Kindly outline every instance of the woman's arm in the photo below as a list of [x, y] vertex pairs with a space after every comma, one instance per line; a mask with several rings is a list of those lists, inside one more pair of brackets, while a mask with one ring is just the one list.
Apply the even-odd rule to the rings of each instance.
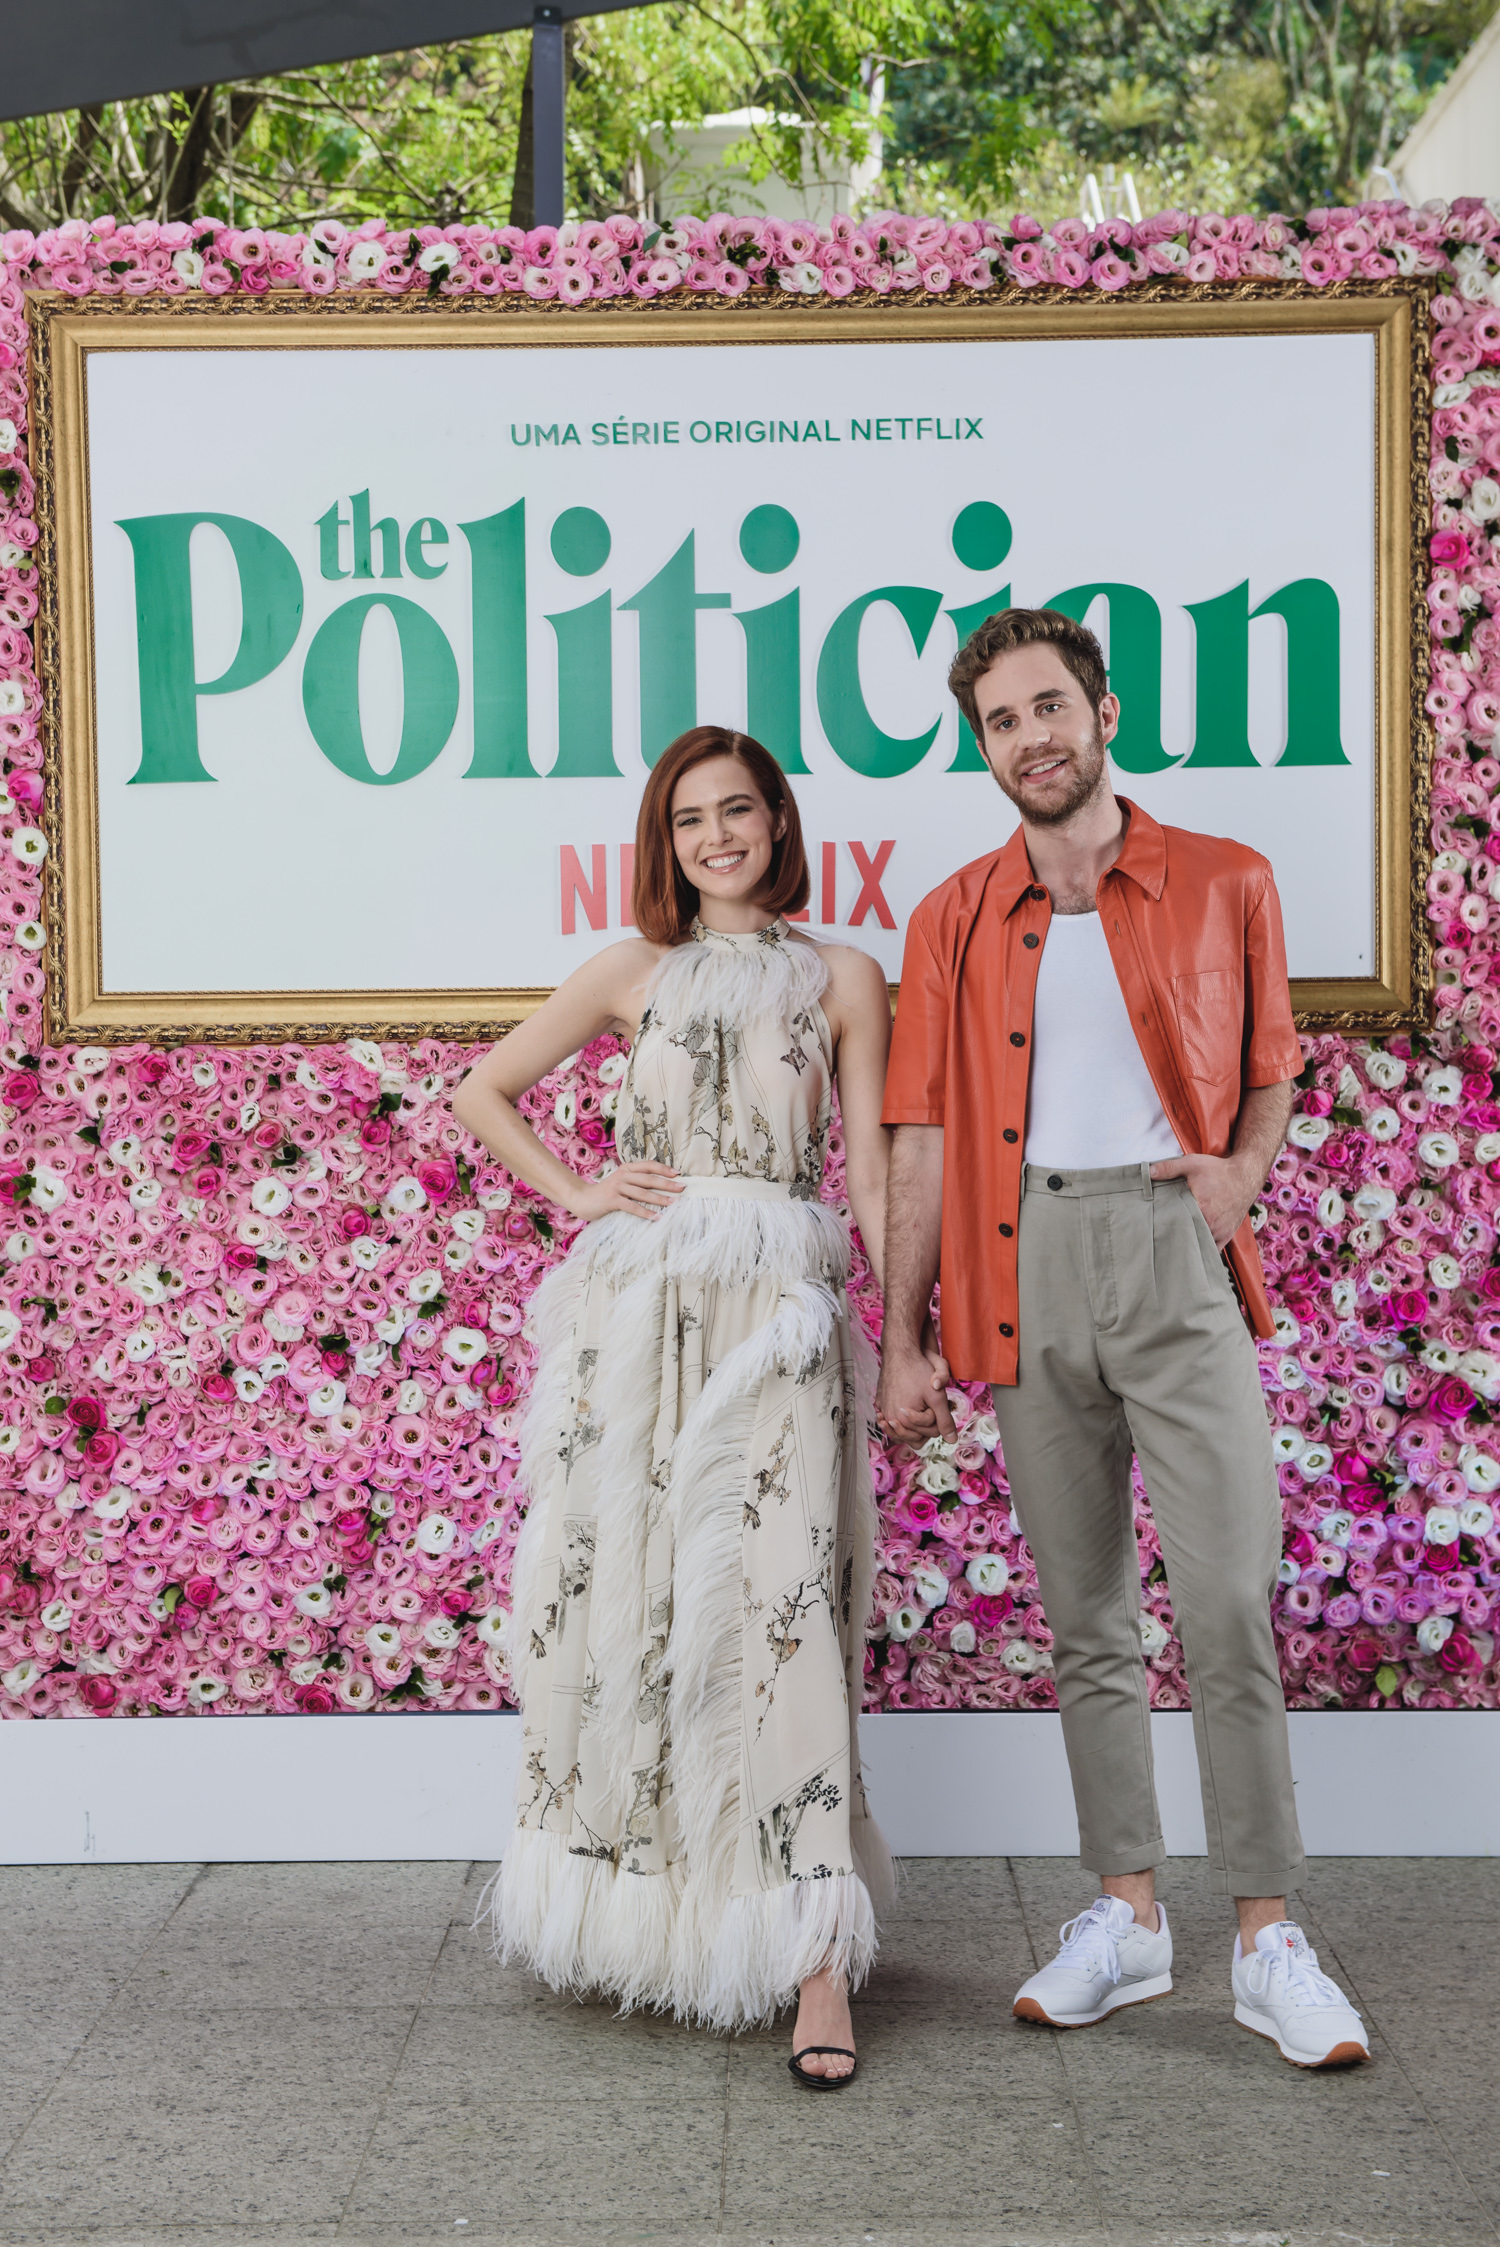
[[535, 1012], [498, 1042], [461, 1083], [452, 1101], [455, 1120], [482, 1142], [503, 1166], [552, 1201], [587, 1220], [621, 1209], [638, 1216], [650, 1215], [678, 1190], [670, 1167], [654, 1162], [625, 1163], [603, 1180], [586, 1181], [550, 1151], [517, 1112], [515, 1101], [564, 1059], [606, 1032], [635, 1036], [647, 982], [660, 954], [655, 946], [636, 938], [611, 947], [576, 971]]
[[825, 947], [835, 1038], [835, 1069], [846, 1154], [846, 1185], [849, 1202], [877, 1283], [883, 1285], [885, 1202], [890, 1136], [880, 1121], [891, 1029], [890, 997], [883, 972], [873, 958], [855, 947]]

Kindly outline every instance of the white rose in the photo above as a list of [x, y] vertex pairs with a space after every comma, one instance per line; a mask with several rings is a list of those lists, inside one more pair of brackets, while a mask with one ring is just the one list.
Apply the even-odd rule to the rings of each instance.
[[15, 422], [7, 417], [0, 417], [0, 453], [8, 454], [16, 449], [19, 435]]
[[1307, 1440], [1295, 1425], [1284, 1423], [1276, 1427], [1271, 1439], [1272, 1454], [1278, 1464], [1293, 1462], [1300, 1458], [1307, 1447]]
[[388, 1358], [390, 1346], [380, 1341], [371, 1341], [360, 1345], [354, 1354], [354, 1367], [361, 1376], [369, 1377], [379, 1372]]
[[[14, 932], [16, 942], [24, 949], [35, 953], [44, 949], [47, 939], [45, 924], [34, 918], [21, 923]], [[3, 1012], [3, 994], [0, 994], [0, 1012]]]
[[418, 269], [425, 273], [448, 273], [458, 260], [458, 251], [453, 243], [446, 241], [439, 241], [424, 248], [417, 258]]
[[403, 1650], [403, 1642], [399, 1628], [388, 1622], [369, 1625], [364, 1634], [364, 1643], [367, 1650], [378, 1659], [393, 1659], [400, 1656]]
[[927, 1462], [915, 1478], [917, 1486], [930, 1494], [939, 1495], [956, 1490], [958, 1486], [958, 1474], [950, 1460], [934, 1459]]
[[[1473, 1538], [1483, 1538], [1492, 1532], [1496, 1518], [1494, 1508], [1478, 1497], [1465, 1500], [1457, 1509], [1458, 1522], [1460, 1533]], [[1497, 1463], [1488, 1459], [1487, 1464], [1493, 1469]], [[1488, 1487], [1493, 1488], [1497, 1485], [1492, 1482]]]
[[1354, 1523], [1354, 1516], [1345, 1509], [1335, 1509], [1322, 1518], [1319, 1525], [1319, 1535], [1325, 1541], [1343, 1548], [1348, 1548]]
[[987, 1453], [993, 1454], [999, 1443], [998, 1421], [993, 1413], [977, 1413], [969, 1421], [964, 1432], [967, 1437], [981, 1444]]
[[1427, 1267], [1429, 1277], [1435, 1287], [1441, 1291], [1450, 1291], [1459, 1285], [1463, 1276], [1462, 1267], [1458, 1259], [1446, 1252], [1439, 1254], [1430, 1260]]
[[1358, 1217], [1364, 1221], [1383, 1223], [1393, 1215], [1398, 1205], [1398, 1196], [1389, 1188], [1365, 1185], [1354, 1195], [1351, 1206]]
[[1500, 1358], [1486, 1350], [1476, 1349], [1464, 1353], [1459, 1360], [1459, 1374], [1486, 1402], [1500, 1400]]
[[250, 1366], [236, 1367], [231, 1377], [238, 1399], [243, 1402], [254, 1403], [262, 1394], [266, 1384], [261, 1374]]
[[1332, 1228], [1343, 1222], [1346, 1204], [1336, 1188], [1329, 1187], [1320, 1195], [1317, 1206], [1319, 1221], [1326, 1227]]
[[616, 1053], [606, 1057], [600, 1064], [596, 1073], [599, 1081], [607, 1085], [618, 1085], [623, 1081], [628, 1069], [628, 1055]]
[[482, 1208], [502, 1213], [512, 1207], [513, 1195], [512, 1189], [501, 1187], [484, 1192], [478, 1198]]
[[459, 1537], [458, 1524], [450, 1517], [437, 1512], [423, 1518], [416, 1532], [416, 1543], [421, 1551], [430, 1556], [442, 1555], [453, 1549]]
[[380, 1046], [370, 1041], [359, 1038], [351, 1038], [345, 1042], [346, 1050], [357, 1064], [378, 1076], [384, 1070], [384, 1059]]
[[18, 1699], [43, 1678], [42, 1667], [34, 1660], [27, 1657], [0, 1676], [0, 1683], [8, 1694]]
[[1332, 1450], [1323, 1442], [1312, 1442], [1307, 1445], [1296, 1464], [1298, 1473], [1309, 1483], [1320, 1479], [1331, 1471], [1333, 1460]]
[[1300, 1339], [1301, 1328], [1294, 1316], [1282, 1306], [1273, 1311], [1273, 1324], [1276, 1341], [1284, 1348], [1289, 1348]]
[[1450, 1167], [1460, 1159], [1461, 1150], [1457, 1141], [1450, 1133], [1439, 1131], [1425, 1134], [1417, 1142], [1417, 1153], [1420, 1159], [1431, 1168], [1441, 1170]]
[[413, 1276], [407, 1284], [406, 1292], [409, 1299], [416, 1303], [426, 1303], [442, 1292], [444, 1283], [442, 1274], [434, 1269], [428, 1269]]
[[335, 1597], [325, 1584], [315, 1584], [303, 1588], [294, 1595], [293, 1605], [302, 1614], [314, 1619], [323, 1619], [331, 1614]]
[[388, 1190], [382, 1206], [388, 1215], [412, 1215], [427, 1207], [428, 1197], [417, 1178], [408, 1176], [395, 1181]]
[[1038, 1668], [1037, 1652], [1026, 1639], [1018, 1637], [1009, 1641], [1001, 1657], [1003, 1666], [1011, 1673], [1022, 1676], [1033, 1674]]
[[486, 1218], [482, 1211], [475, 1209], [464, 1209], [455, 1213], [449, 1220], [449, 1229], [459, 1240], [472, 1245], [482, 1237], [486, 1228]]
[[447, 1615], [436, 1615], [426, 1620], [423, 1630], [423, 1640], [431, 1648], [446, 1648], [457, 1644], [460, 1634], [458, 1628]]
[[442, 1350], [458, 1366], [470, 1366], [477, 1363], [487, 1355], [489, 1346], [486, 1335], [482, 1331], [464, 1326], [456, 1326], [448, 1331], [443, 1340]]
[[1396, 1089], [1405, 1081], [1408, 1066], [1406, 1062], [1381, 1048], [1367, 1054], [1364, 1063], [1365, 1073], [1370, 1082], [1380, 1089], [1387, 1091]]
[[123, 1347], [126, 1360], [133, 1365], [149, 1362], [157, 1348], [157, 1333], [149, 1328], [141, 1326], [132, 1330], [126, 1337]]
[[1390, 1142], [1399, 1138], [1401, 1130], [1401, 1119], [1398, 1113], [1388, 1106], [1382, 1106], [1367, 1112], [1364, 1121], [1366, 1130], [1377, 1142]]
[[1170, 1642], [1170, 1635], [1159, 1619], [1153, 1613], [1143, 1610], [1138, 1614], [1138, 1624], [1144, 1654], [1149, 1657], [1163, 1650]]
[[346, 261], [346, 268], [351, 277], [357, 281], [373, 279], [383, 268], [387, 260], [387, 252], [379, 243], [372, 241], [363, 241], [355, 244], [348, 254]]
[[1287, 1587], [1298, 1583], [1302, 1571], [1299, 1563], [1284, 1554], [1278, 1565], [1277, 1580], [1280, 1585]]
[[510, 1624], [510, 1617], [506, 1610], [498, 1606], [491, 1606], [476, 1625], [476, 1636], [486, 1645], [498, 1651], [504, 1651], [508, 1643]]
[[1473, 1152], [1475, 1161], [1482, 1165], [1488, 1165], [1500, 1160], [1500, 1133], [1484, 1133], [1476, 1139]]
[[358, 1671], [349, 1671], [340, 1676], [336, 1689], [338, 1700], [349, 1709], [361, 1710], [372, 1706], [376, 1697], [376, 1687], [372, 1679]]
[[11, 541], [0, 539], [0, 570], [7, 570], [29, 566], [31, 557], [29, 550]]
[[92, 1511], [103, 1523], [115, 1523], [125, 1520], [131, 1511], [133, 1500], [131, 1490], [124, 1488], [113, 1488], [93, 1502]]
[[20, 827], [13, 833], [10, 847], [15, 858], [23, 865], [34, 866], [40, 865], [47, 855], [48, 846], [46, 838], [41, 830], [31, 827]]
[[1458, 1511], [1454, 1506], [1439, 1504], [1428, 1509], [1425, 1516], [1423, 1533], [1425, 1542], [1430, 1545], [1447, 1546], [1456, 1542], [1460, 1532]]
[[950, 1595], [950, 1581], [943, 1572], [931, 1566], [920, 1565], [913, 1570], [912, 1581], [914, 1591], [928, 1609], [935, 1609], [946, 1603]]
[[1458, 1353], [1447, 1345], [1436, 1341], [1432, 1341], [1424, 1344], [1418, 1354], [1421, 1362], [1431, 1370], [1445, 1375], [1456, 1371], [1459, 1363]]
[[990, 1595], [1003, 1591], [1008, 1583], [1008, 1568], [1003, 1558], [993, 1553], [975, 1556], [967, 1565], [965, 1572], [969, 1584], [981, 1594]]
[[8, 1349], [14, 1341], [21, 1329], [22, 1321], [18, 1313], [9, 1306], [0, 1306], [0, 1350]]
[[576, 1122], [577, 1108], [576, 1091], [572, 1088], [566, 1088], [556, 1096], [554, 1104], [554, 1115], [559, 1126], [566, 1130], [571, 1130]]
[[965, 1656], [975, 1653], [977, 1646], [977, 1635], [974, 1625], [965, 1619], [953, 1625], [949, 1635], [950, 1648], [954, 1653]]
[[1295, 1391], [1306, 1386], [1306, 1376], [1299, 1362], [1293, 1357], [1288, 1356], [1280, 1360], [1276, 1369], [1278, 1382], [1284, 1390]]
[[889, 1636], [896, 1641], [909, 1640], [923, 1625], [926, 1618], [922, 1608], [910, 1602], [903, 1602], [889, 1615], [887, 1628]]
[[1288, 1143], [1298, 1147], [1313, 1150], [1321, 1146], [1331, 1134], [1333, 1127], [1328, 1117], [1299, 1115], [1293, 1118], [1286, 1135]]
[[483, 1551], [503, 1533], [504, 1523], [499, 1517], [491, 1515], [472, 1533], [470, 1542], [472, 1551], [476, 1554]]
[[69, 1630], [73, 1617], [73, 1612], [67, 1601], [59, 1599], [51, 1602], [41, 1609], [39, 1619], [44, 1628], [54, 1635], [61, 1636]]
[[[1500, 1488], [1500, 1463], [1490, 1454], [1478, 1450], [1462, 1469], [1467, 1488], [1477, 1493], [1486, 1494]], [[1487, 1531], [1474, 1534], [1488, 1534]]]
[[1453, 1618], [1442, 1615], [1428, 1615], [1417, 1625], [1416, 1634], [1419, 1645], [1429, 1654], [1437, 1654], [1452, 1634], [1454, 1627]]
[[1422, 1091], [1431, 1103], [1438, 1106], [1456, 1105], [1463, 1094], [1463, 1073], [1454, 1066], [1431, 1069], [1422, 1081]]
[[1488, 476], [1481, 476], [1471, 485], [1467, 498], [1468, 511], [1479, 521], [1486, 522], [1500, 514], [1500, 483]]
[[190, 1680], [187, 1690], [187, 1698], [193, 1705], [206, 1706], [224, 1697], [228, 1690], [227, 1681], [221, 1678], [203, 1676]]
[[305, 1398], [305, 1408], [309, 1415], [315, 1417], [329, 1417], [338, 1413], [343, 1409], [346, 1399], [346, 1389], [344, 1384], [333, 1378], [318, 1384]]
[[399, 1308], [389, 1313], [376, 1323], [375, 1332], [382, 1342], [394, 1346], [403, 1339], [406, 1329], [406, 1319]]
[[1347, 1276], [1335, 1282], [1330, 1292], [1330, 1298], [1334, 1311], [1342, 1321], [1352, 1318], [1357, 1307], [1357, 1283]]
[[361, 1270], [370, 1271], [375, 1269], [385, 1252], [387, 1244], [379, 1242], [368, 1236], [362, 1236], [353, 1241], [351, 1253], [356, 1264]]
[[257, 1181], [251, 1190], [249, 1198], [252, 1207], [258, 1214], [268, 1217], [277, 1217], [292, 1205], [292, 1192], [277, 1179], [267, 1177]]
[[1372, 1257], [1378, 1253], [1386, 1238], [1386, 1227], [1380, 1222], [1365, 1222], [1354, 1226], [1349, 1237], [1350, 1244], [1361, 1257]]

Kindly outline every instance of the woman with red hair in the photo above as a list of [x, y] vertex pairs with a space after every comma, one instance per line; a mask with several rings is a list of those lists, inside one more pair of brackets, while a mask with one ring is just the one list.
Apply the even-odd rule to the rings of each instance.
[[[525, 1959], [554, 1986], [666, 2009], [722, 2031], [766, 2020], [797, 1998], [792, 2072], [810, 2088], [838, 2088], [855, 2070], [847, 1994], [870, 1970], [891, 1860], [865, 1805], [855, 1733], [875, 1560], [869, 1467], [870, 1347], [847, 1310], [848, 1225], [818, 1197], [838, 1084], [850, 1205], [878, 1279], [882, 1264], [886, 1140], [879, 1119], [889, 1033], [888, 993], [879, 966], [858, 949], [820, 944], [788, 923], [810, 892], [795, 798], [769, 752], [743, 735], [700, 726], [671, 744], [650, 774], [639, 814], [632, 909], [640, 935], [599, 953], [491, 1051], [455, 1097], [456, 1117], [535, 1190], [591, 1222], [533, 1301], [539, 1358], [522, 1447], [530, 1508], [514, 1565], [510, 1660], [525, 1727], [518, 1824], [489, 1900], [500, 1954]], [[586, 1181], [550, 1153], [515, 1111], [518, 1098], [566, 1056], [608, 1031], [633, 1041], [616, 1123], [617, 1168]]]

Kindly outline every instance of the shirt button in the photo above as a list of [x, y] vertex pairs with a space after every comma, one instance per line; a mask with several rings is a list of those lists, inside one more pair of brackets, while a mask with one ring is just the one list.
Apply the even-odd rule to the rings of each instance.
[[1011, 1128], [1006, 1128], [1003, 1133], [1003, 1137], [1006, 1143], [1011, 1144], [1015, 1144], [1018, 1139], [1018, 1134], [1016, 1130]]
[[1040, 942], [1039, 936], [1031, 931], [1022, 936], [1023, 945], [1029, 949], [1036, 949]]
[[1033, 886], [1030, 890], [1029, 895], [1032, 901], [1043, 902], [1046, 898], [1046, 890], [1039, 886]]
[[1007, 1223], [1001, 1223], [999, 1226], [999, 1231], [1002, 1236], [1008, 1238], [1013, 1237], [1013, 1227]]
[[1009, 1324], [1001, 1322], [999, 1326], [999, 1331], [1002, 1336], [1008, 1338], [1012, 1337], [1014, 1332], [1013, 1327]]
[[1024, 1047], [1026, 1041], [1024, 1034], [1017, 1031], [1010, 1033], [1010, 1042], [1012, 1046], [1017, 1048]]
[[1050, 1190], [1060, 1190], [1063, 1184], [1062, 1177], [1053, 1173], [1046, 1181]]

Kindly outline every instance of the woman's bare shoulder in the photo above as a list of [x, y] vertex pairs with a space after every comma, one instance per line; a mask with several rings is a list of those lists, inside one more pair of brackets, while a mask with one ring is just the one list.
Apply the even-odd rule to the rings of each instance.
[[883, 1000], [887, 991], [885, 972], [871, 954], [856, 946], [840, 944], [818, 943], [817, 949], [827, 965], [830, 989], [836, 997], [850, 1004], [870, 1004], [877, 996]]

